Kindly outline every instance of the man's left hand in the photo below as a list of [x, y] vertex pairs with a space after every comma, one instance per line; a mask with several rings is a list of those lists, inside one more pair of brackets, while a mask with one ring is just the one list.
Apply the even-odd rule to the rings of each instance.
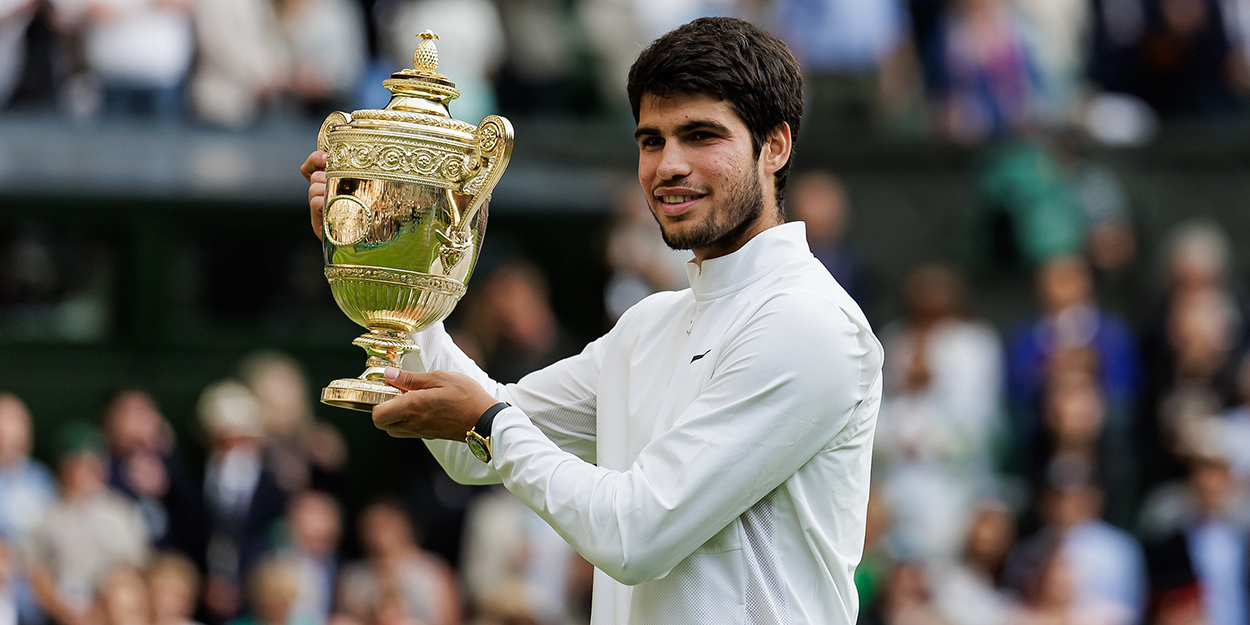
[[423, 373], [411, 372], [388, 367], [386, 371], [386, 382], [406, 392], [402, 395], [375, 406], [372, 413], [375, 426], [398, 438], [414, 438], [462, 440], [484, 412], [498, 402], [477, 383], [465, 375], [443, 371]]

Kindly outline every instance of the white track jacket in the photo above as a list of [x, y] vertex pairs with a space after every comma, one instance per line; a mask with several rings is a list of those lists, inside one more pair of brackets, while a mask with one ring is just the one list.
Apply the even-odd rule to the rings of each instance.
[[557, 530], [596, 569], [592, 614], [594, 625], [780, 624], [853, 625], [859, 609], [852, 576], [863, 549], [872, 442], [880, 400], [883, 351], [860, 309], [808, 250], [803, 223], [793, 223], [765, 230], [732, 254], [687, 266], [692, 289], [654, 294], [628, 310], [613, 329], [576, 355], [505, 386], [491, 380], [453, 344], [440, 323], [416, 335], [425, 367], [466, 373], [511, 407], [499, 413], [492, 426], [493, 463], [480, 463], [461, 441], [425, 441], [450, 476], [463, 483], [502, 483]]

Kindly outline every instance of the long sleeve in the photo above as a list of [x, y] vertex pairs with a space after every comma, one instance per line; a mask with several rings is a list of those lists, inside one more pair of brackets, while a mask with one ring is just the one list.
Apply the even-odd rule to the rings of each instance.
[[806, 299], [779, 294], [756, 311], [752, 320], [715, 355], [713, 374], [694, 400], [644, 448], [626, 471], [616, 471], [592, 465], [558, 448], [517, 408], [501, 411], [493, 426], [494, 466], [506, 487], [537, 512], [590, 562], [621, 583], [633, 585], [666, 576], [674, 567], [820, 453], [834, 453], [872, 419], [880, 393], [881, 348], [869, 330], [837, 308], [819, 308]]
[[[547, 439], [559, 447], [590, 463], [595, 461], [596, 386], [598, 379], [600, 351], [604, 339], [589, 344], [581, 353], [526, 376], [516, 384], [501, 384], [493, 380], [453, 343], [442, 324], [438, 322], [414, 336], [420, 350], [421, 365], [426, 370], [441, 370], [462, 373], [479, 383], [489, 394], [520, 409]], [[436, 459], [452, 479], [464, 484], [495, 484], [501, 481], [493, 468], [474, 457], [462, 441], [426, 440], [426, 444]]]

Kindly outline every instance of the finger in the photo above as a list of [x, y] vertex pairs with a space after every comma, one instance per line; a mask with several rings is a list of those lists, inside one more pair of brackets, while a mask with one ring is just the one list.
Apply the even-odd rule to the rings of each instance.
[[308, 192], [308, 195], [310, 203], [315, 199], [320, 198], [324, 203], [324, 197], [326, 193], [326, 185], [323, 181], [319, 183], [315, 182], [310, 184]]
[[407, 422], [412, 413], [408, 408], [410, 400], [403, 396], [399, 396], [374, 406], [372, 413], [372, 419], [375, 427], [389, 432]]
[[300, 167], [301, 174], [310, 181], [313, 174], [317, 171], [326, 169], [326, 152], [318, 150], [311, 153], [304, 163]]
[[434, 388], [441, 386], [438, 382], [438, 377], [436, 373], [426, 373], [406, 371], [393, 367], [386, 367], [385, 372], [385, 378], [388, 384], [407, 391]]
[[322, 214], [324, 201], [324, 197], [320, 197], [310, 200], [311, 225], [318, 239], [322, 239], [323, 235], [323, 219]]

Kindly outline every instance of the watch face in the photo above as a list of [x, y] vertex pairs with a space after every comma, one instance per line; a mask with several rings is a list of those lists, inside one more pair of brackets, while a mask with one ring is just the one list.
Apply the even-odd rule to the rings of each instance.
[[465, 440], [471, 452], [480, 460], [485, 463], [489, 463], [491, 459], [491, 454], [484, 440], [480, 435], [476, 436], [471, 435]]

